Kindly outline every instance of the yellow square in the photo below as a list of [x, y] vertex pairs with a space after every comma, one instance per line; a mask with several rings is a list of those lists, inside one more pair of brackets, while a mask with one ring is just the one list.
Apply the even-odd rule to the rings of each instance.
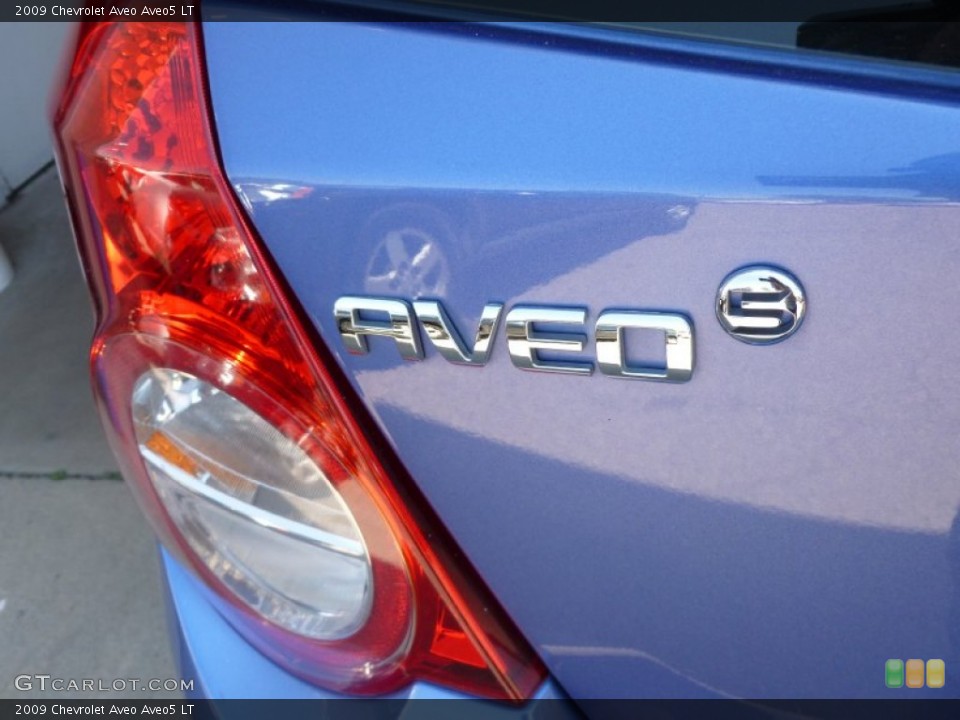
[[932, 659], [927, 661], [926, 666], [926, 683], [929, 688], [942, 688], [945, 683], [945, 662], [941, 659]]
[[924, 661], [920, 659], [909, 659], [906, 663], [906, 686], [910, 688], [922, 688], [924, 685]]

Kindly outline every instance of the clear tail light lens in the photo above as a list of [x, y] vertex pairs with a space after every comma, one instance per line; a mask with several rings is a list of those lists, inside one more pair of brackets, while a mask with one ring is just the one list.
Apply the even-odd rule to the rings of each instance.
[[369, 613], [374, 590], [370, 558], [356, 522], [334, 486], [304, 449], [247, 406], [214, 385], [182, 371], [152, 367], [135, 382], [132, 399], [133, 418], [139, 450], [157, 494], [180, 533], [207, 568], [240, 599], [269, 621], [302, 636], [326, 640], [348, 637], [362, 627]]
[[84, 23], [54, 118], [59, 166], [99, 320], [90, 355], [95, 393], [107, 433], [124, 474], [164, 545], [220, 596], [220, 611], [255, 647], [300, 676], [334, 690], [368, 694], [392, 691], [418, 677], [493, 698], [529, 698], [544, 677], [542, 666], [472, 570], [367, 418], [317, 339], [311, 339], [238, 206], [219, 166], [209, 124], [197, 26], [179, 23]]

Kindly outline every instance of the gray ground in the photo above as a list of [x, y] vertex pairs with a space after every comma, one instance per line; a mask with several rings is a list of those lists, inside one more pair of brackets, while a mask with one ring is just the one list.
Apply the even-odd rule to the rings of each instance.
[[75, 252], [55, 171], [49, 170], [29, 187], [10, 205], [0, 211], [0, 242], [16, 268], [13, 283], [0, 294], [0, 698], [140, 697], [165, 695], [136, 691], [102, 693], [40, 692], [38, 680], [30, 692], [18, 692], [13, 681], [18, 674], [45, 674], [55, 678], [102, 681], [106, 685], [119, 678], [176, 678], [166, 630], [157, 555], [152, 536], [127, 487], [118, 478], [114, 461], [104, 439], [89, 388], [87, 353], [94, 320]]

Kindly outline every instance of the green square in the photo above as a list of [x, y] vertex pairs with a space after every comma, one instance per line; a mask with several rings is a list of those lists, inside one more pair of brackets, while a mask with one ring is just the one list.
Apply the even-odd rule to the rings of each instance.
[[904, 664], [902, 660], [896, 659], [887, 659], [885, 666], [885, 682], [887, 688], [899, 688], [903, 686], [904, 682]]

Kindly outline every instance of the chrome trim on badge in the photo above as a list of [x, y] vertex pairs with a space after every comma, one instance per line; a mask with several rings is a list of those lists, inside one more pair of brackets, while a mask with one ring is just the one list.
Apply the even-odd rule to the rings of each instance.
[[489, 303], [485, 305], [480, 319], [473, 346], [469, 353], [457, 330], [440, 302], [435, 300], [416, 300], [413, 304], [415, 312], [427, 336], [438, 351], [447, 361], [457, 364], [480, 366], [485, 365], [489, 357], [494, 335], [499, 325], [504, 304], [498, 303]]
[[718, 289], [716, 297], [716, 315], [721, 325], [728, 334], [740, 341], [751, 344], [771, 344], [784, 340], [798, 330], [806, 314], [807, 302], [803, 288], [797, 278], [785, 270], [771, 266], [755, 265], [737, 270], [726, 277]]
[[506, 318], [506, 335], [508, 348], [512, 362], [517, 368], [525, 370], [590, 375], [593, 371], [592, 363], [586, 362], [555, 360], [549, 361], [541, 358], [537, 351], [568, 352], [583, 352], [587, 339], [586, 335], [579, 333], [568, 333], [546, 332], [534, 326], [542, 324], [558, 324], [584, 326], [588, 312], [582, 308], [561, 308], [527, 305], [519, 305], [512, 308]]
[[[695, 360], [692, 322], [681, 314], [624, 310], [605, 310], [598, 318], [595, 332], [597, 361], [601, 372], [612, 377], [671, 382], [685, 382], [691, 379]], [[660, 331], [664, 334], [666, 357], [665, 368], [629, 365], [626, 358], [624, 334], [627, 329], [649, 330]]]
[[[411, 309], [408, 303], [398, 299], [354, 296], [342, 296], [335, 301], [334, 312], [338, 331], [347, 350], [352, 354], [363, 355], [369, 352], [367, 336], [389, 337], [393, 339], [403, 359], [411, 361], [422, 360], [424, 356], [419, 333], [413, 322]], [[387, 316], [387, 320], [377, 320], [362, 317], [364, 313], [376, 313]]]
[[[392, 339], [404, 360], [424, 360], [418, 324], [441, 356], [451, 363], [480, 367], [488, 363], [504, 307], [502, 303], [486, 303], [480, 317], [473, 346], [468, 348], [440, 300], [417, 300], [412, 303], [393, 298], [357, 296], [343, 296], [335, 301], [334, 311], [338, 333], [350, 354], [363, 355], [369, 353], [368, 336]], [[694, 334], [692, 322], [683, 314], [637, 310], [604, 310], [598, 318], [594, 330], [597, 364], [604, 375], [619, 378], [673, 382], [684, 382], [691, 379], [694, 366]], [[587, 357], [564, 359], [544, 357], [540, 354], [582, 353], [588, 348], [589, 336], [576, 330], [587, 327], [587, 309], [523, 304], [511, 308], [505, 319], [505, 335], [511, 361], [517, 368], [528, 371], [591, 375], [595, 364]], [[661, 332], [664, 340], [665, 366], [633, 365], [626, 358], [625, 334], [628, 330]], [[546, 330], [547, 325], [567, 326], [551, 331]]]

